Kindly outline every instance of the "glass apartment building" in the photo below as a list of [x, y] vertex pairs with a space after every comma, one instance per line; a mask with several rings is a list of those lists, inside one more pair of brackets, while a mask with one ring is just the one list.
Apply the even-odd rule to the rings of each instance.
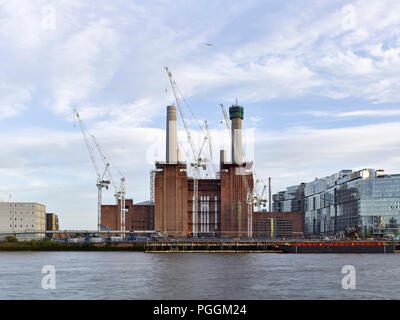
[[282, 211], [293, 211], [293, 207], [289, 204], [298, 204], [296, 209], [304, 211], [304, 236], [338, 236], [348, 234], [352, 231], [357, 230], [365, 236], [390, 235], [398, 235], [400, 224], [400, 174], [390, 175], [384, 174], [383, 170], [365, 169], [359, 171], [343, 170], [328, 177], [317, 179], [310, 183], [300, 184], [298, 191], [302, 185], [305, 193], [299, 192], [293, 194], [294, 187], [288, 188], [283, 201]]

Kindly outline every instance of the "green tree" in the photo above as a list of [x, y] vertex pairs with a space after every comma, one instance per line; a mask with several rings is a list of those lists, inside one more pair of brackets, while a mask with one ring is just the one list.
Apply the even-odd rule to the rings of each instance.
[[17, 240], [16, 236], [7, 236], [5, 240], [7, 241], [5, 242], [18, 242], [18, 238]]

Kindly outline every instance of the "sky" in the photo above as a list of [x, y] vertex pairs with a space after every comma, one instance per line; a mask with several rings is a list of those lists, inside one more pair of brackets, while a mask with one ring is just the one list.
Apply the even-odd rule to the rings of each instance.
[[[245, 107], [246, 160], [253, 160], [257, 175], [266, 181], [271, 176], [273, 193], [294, 185], [330, 175], [343, 169], [359, 170], [365, 168], [383, 169], [388, 173], [399, 173], [400, 159], [400, 53], [400, 2], [396, 0], [351, 1], [261, 0], [236, 1], [222, 0], [175, 1], [91, 0], [0, 0], [0, 190], [12, 194], [12, 201], [40, 202], [46, 205], [47, 211], [58, 213], [62, 229], [97, 229], [97, 199], [96, 174], [73, 111], [77, 110], [90, 133], [94, 135], [112, 163], [113, 177], [118, 182], [121, 172], [126, 178], [127, 197], [139, 203], [150, 198], [150, 173], [156, 160], [165, 160], [165, 107], [175, 102], [164, 67], [168, 66], [190, 109], [185, 108], [185, 114], [197, 146], [201, 144], [202, 137], [190, 110], [202, 125], [207, 119], [213, 144], [213, 158], [217, 160], [220, 147], [228, 148], [229, 140], [220, 103], [227, 108], [236, 102]], [[183, 123], [178, 119], [179, 141], [188, 159], [190, 154]], [[103, 193], [103, 203], [114, 204], [113, 192], [112, 187]], [[0, 200], [7, 201], [7, 193], [0, 193]]]

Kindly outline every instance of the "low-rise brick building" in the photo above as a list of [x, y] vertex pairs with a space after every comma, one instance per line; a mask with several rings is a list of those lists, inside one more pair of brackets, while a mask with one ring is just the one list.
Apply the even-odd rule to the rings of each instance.
[[304, 221], [304, 213], [300, 212], [253, 212], [253, 234], [254, 238], [277, 238], [281, 239], [284, 238], [286, 239], [303, 237]]
[[[125, 216], [125, 230], [130, 231], [150, 231], [154, 230], [154, 203], [149, 201], [140, 203], [134, 204], [132, 199], [125, 199], [125, 209], [127, 210]], [[102, 205], [101, 210], [101, 224], [103, 230], [121, 230], [120, 201], [117, 205]]]

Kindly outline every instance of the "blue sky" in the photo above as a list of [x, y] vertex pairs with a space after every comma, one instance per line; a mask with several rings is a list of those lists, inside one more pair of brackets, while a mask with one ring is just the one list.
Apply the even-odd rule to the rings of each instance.
[[[0, 0], [0, 151], [0, 190], [12, 193], [14, 201], [36, 201], [47, 205], [47, 210], [59, 213], [62, 228], [95, 228], [97, 199], [96, 176], [78, 127], [74, 126], [73, 108], [77, 109], [87, 126], [127, 178], [127, 194], [137, 202], [149, 199], [149, 173], [155, 161], [165, 159], [165, 107], [174, 101], [170, 87], [166, 93], [166, 76], [163, 67], [169, 66], [181, 90], [198, 119], [209, 121], [216, 154], [226, 135], [219, 104], [224, 103], [227, 107], [237, 99], [245, 108], [245, 128], [254, 132], [254, 139], [247, 139], [250, 157], [254, 158], [257, 174], [265, 179], [272, 176], [274, 192], [298, 183], [334, 173], [342, 169], [382, 168], [389, 173], [399, 172], [400, 156], [398, 133], [400, 118], [400, 1], [345, 1], [156, 1]], [[104, 194], [104, 203], [113, 203], [112, 190]], [[182, 145], [187, 146], [181, 122], [179, 135]], [[192, 124], [193, 135], [199, 134]]]

